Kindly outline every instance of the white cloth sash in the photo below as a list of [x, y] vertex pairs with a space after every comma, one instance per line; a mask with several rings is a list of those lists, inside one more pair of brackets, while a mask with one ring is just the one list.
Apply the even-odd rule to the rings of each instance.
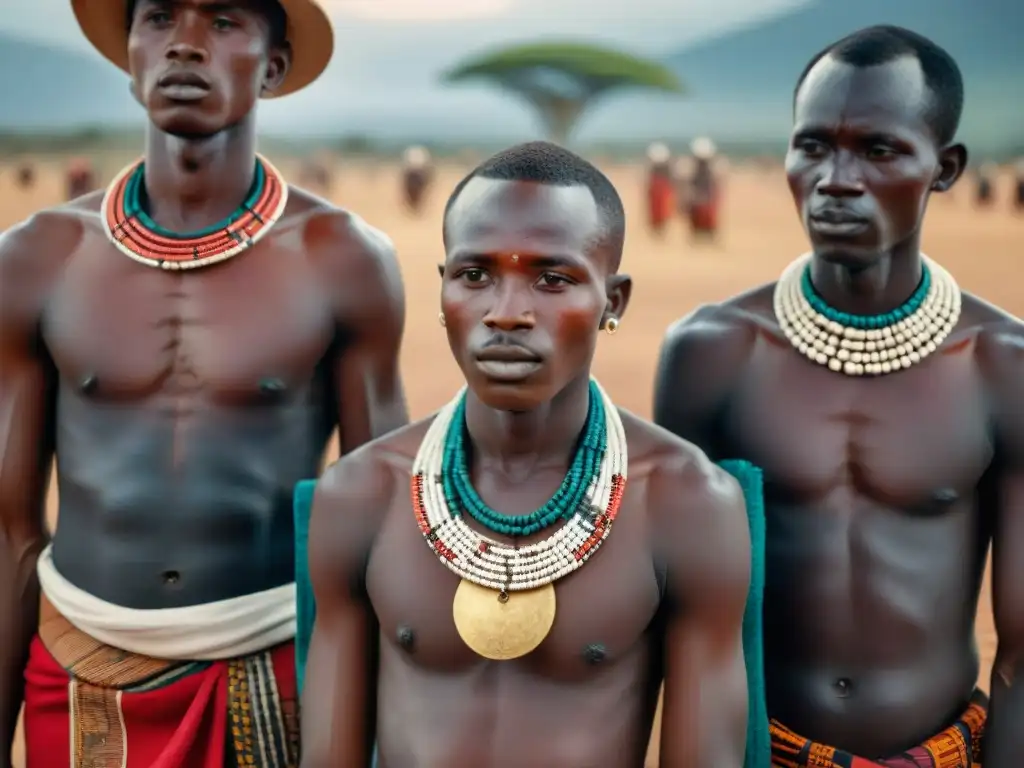
[[292, 583], [253, 594], [191, 606], [161, 609], [133, 609], [104, 601], [75, 586], [60, 574], [54, 566], [51, 543], [39, 556], [37, 570], [42, 592], [57, 611], [78, 629], [100, 642], [132, 653], [168, 660], [197, 661], [226, 659], [247, 656], [293, 639], [296, 633], [296, 585]]

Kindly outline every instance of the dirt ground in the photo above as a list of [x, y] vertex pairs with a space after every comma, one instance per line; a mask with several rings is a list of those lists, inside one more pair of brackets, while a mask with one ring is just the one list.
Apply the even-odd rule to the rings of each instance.
[[[658, 347], [666, 326], [701, 303], [717, 300], [776, 277], [787, 263], [803, 251], [805, 242], [779, 171], [733, 168], [727, 182], [721, 242], [716, 246], [692, 246], [678, 223], [659, 241], [645, 231], [641, 192], [643, 173], [640, 167], [600, 163], [622, 193], [630, 219], [623, 269], [636, 280], [632, 301], [617, 336], [601, 338], [594, 371], [619, 404], [647, 418], [650, 414], [653, 375]], [[444, 404], [461, 382], [438, 323], [438, 279], [435, 265], [443, 258], [439, 223], [446, 196], [467, 168], [442, 166], [427, 209], [419, 218], [408, 215], [398, 204], [398, 172], [394, 166], [340, 163], [329, 195], [336, 203], [351, 208], [392, 237], [400, 254], [407, 295], [407, 319], [402, 362], [412, 416], [417, 418]], [[935, 199], [926, 224], [925, 250], [952, 270], [964, 288], [1023, 316], [1024, 298], [1019, 279], [1006, 278], [1019, 272], [1024, 256], [1024, 216], [1010, 212], [1008, 177], [1002, 177], [995, 208], [979, 211], [972, 206], [969, 179], [948, 196]], [[0, 231], [38, 209], [60, 202], [63, 181], [57, 161], [39, 160], [36, 187], [27, 193], [14, 189], [14, 169], [0, 169]], [[987, 584], [978, 615], [977, 633], [984, 660], [981, 682], [986, 688], [995, 642]], [[127, 158], [108, 158], [100, 165], [101, 177], [108, 180]], [[279, 166], [288, 176], [295, 166], [281, 159]], [[56, 496], [51, 493], [51, 514], [56, 512]]]

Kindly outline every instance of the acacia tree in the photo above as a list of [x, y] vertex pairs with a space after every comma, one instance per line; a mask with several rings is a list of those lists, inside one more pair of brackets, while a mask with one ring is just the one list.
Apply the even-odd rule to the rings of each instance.
[[484, 80], [515, 94], [535, 108], [550, 140], [565, 144], [582, 115], [600, 99], [614, 91], [629, 89], [647, 89], [673, 94], [684, 93], [683, 85], [674, 72], [657, 62], [612, 49], [581, 43], [546, 42], [514, 46], [491, 52], [465, 61], [443, 75], [444, 83], [459, 83], [471, 80]]

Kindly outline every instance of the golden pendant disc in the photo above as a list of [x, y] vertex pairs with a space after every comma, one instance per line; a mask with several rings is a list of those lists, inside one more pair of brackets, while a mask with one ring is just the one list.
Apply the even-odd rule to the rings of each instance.
[[457, 631], [467, 646], [482, 657], [494, 660], [510, 660], [526, 655], [539, 646], [552, 629], [556, 613], [556, 596], [553, 583], [532, 590], [508, 592], [504, 601], [501, 592], [462, 579], [453, 602], [453, 618]]

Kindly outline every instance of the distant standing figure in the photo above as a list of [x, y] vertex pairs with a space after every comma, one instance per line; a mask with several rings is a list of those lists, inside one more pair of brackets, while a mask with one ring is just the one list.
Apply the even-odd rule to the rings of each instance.
[[86, 158], [75, 158], [70, 161], [67, 169], [66, 182], [66, 199], [69, 201], [88, 194], [97, 188], [96, 177], [91, 163]]
[[1014, 185], [1014, 208], [1019, 212], [1024, 212], [1024, 159], [1019, 159], [1014, 168], [1014, 174], [1015, 178]]
[[417, 213], [421, 210], [428, 189], [433, 178], [432, 158], [428, 150], [421, 146], [414, 146], [407, 149], [403, 155], [403, 169], [402, 174], [404, 203], [412, 212]]
[[713, 165], [717, 152], [714, 142], [705, 137], [699, 137], [690, 145], [694, 164], [688, 186], [688, 210], [690, 227], [693, 237], [713, 238], [717, 234], [720, 190]]
[[305, 160], [300, 172], [300, 185], [320, 195], [328, 195], [332, 185], [332, 176], [329, 162], [326, 158], [319, 156], [313, 156]]
[[994, 202], [994, 186], [993, 181], [994, 169], [989, 163], [979, 168], [977, 176], [977, 182], [975, 190], [975, 202], [978, 207], [988, 207]]
[[647, 149], [647, 178], [646, 187], [648, 206], [649, 226], [655, 235], [662, 235], [673, 211], [675, 197], [671, 169], [671, 151], [664, 143], [653, 143]]
[[24, 191], [28, 191], [34, 186], [35, 178], [35, 170], [32, 162], [24, 161], [18, 167], [16, 173], [16, 184], [18, 189]]

